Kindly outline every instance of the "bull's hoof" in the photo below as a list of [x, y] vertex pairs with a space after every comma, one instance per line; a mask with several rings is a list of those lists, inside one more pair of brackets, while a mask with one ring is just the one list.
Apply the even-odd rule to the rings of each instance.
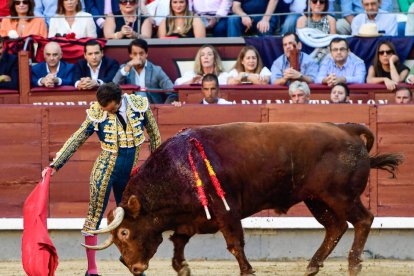
[[255, 271], [253, 270], [251, 270], [247, 272], [241, 272], [241, 274], [239, 275], [244, 276], [254, 276], [255, 275]]
[[350, 266], [349, 269], [349, 275], [351, 276], [355, 276], [359, 274], [359, 273], [362, 269], [362, 264], [359, 264], [355, 266]]
[[319, 271], [319, 267], [308, 267], [304, 275], [307, 276], [311, 276], [316, 275]]
[[179, 270], [177, 275], [180, 276], [191, 276], [191, 271], [189, 266], [187, 262], [185, 261], [182, 262], [183, 267]]

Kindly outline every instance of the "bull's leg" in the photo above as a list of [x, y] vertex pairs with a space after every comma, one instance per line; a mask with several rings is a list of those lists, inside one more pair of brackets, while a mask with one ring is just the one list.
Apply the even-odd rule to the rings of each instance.
[[339, 218], [337, 214], [326, 204], [321, 201], [313, 200], [306, 200], [305, 202], [307, 206], [316, 219], [323, 225], [326, 231], [324, 240], [319, 248], [313, 256], [307, 267], [306, 276], [311, 275], [315, 275], [319, 272], [319, 268], [323, 266], [324, 261], [332, 251], [335, 247], [348, 227], [346, 220], [343, 218]]
[[349, 263], [349, 271], [350, 275], [357, 275], [360, 271], [362, 267], [360, 263], [361, 259], [360, 258], [367, 239], [369, 234], [374, 217], [363, 205], [359, 199], [356, 204], [350, 211], [348, 220], [353, 224], [354, 228], [354, 239], [352, 247], [350, 251], [348, 259]]
[[172, 265], [175, 271], [177, 271], [178, 275], [181, 276], [187, 276], [191, 275], [191, 272], [189, 267], [185, 259], [184, 253], [184, 249], [186, 245], [191, 237], [190, 235], [184, 234], [174, 233], [170, 238], [174, 245], [174, 255], [172, 261]]
[[226, 223], [220, 227], [220, 231], [222, 232], [227, 244], [227, 248], [236, 258], [239, 264], [240, 270], [240, 275], [254, 275], [254, 272], [252, 268], [245, 255], [244, 248], [245, 243], [244, 242], [244, 235], [241, 223], [241, 221], [235, 219], [226, 217]]

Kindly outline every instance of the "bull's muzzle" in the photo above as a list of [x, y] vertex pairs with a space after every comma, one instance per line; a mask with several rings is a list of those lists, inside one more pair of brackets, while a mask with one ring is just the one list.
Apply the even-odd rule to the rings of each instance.
[[148, 269], [148, 264], [136, 263], [131, 266], [130, 271], [135, 275], [142, 275], [140, 274], [144, 272], [144, 271]]

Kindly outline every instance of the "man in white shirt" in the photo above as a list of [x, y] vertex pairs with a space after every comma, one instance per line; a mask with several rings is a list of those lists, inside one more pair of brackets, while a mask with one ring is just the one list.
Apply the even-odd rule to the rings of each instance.
[[358, 35], [360, 27], [364, 24], [369, 23], [375, 23], [377, 26], [378, 32], [382, 33], [388, 36], [398, 36], [398, 23], [395, 14], [390, 14], [383, 10], [379, 9], [380, 3], [381, 5], [381, 0], [361, 0], [366, 13], [363, 13], [356, 15], [352, 21], [351, 27], [352, 31], [352, 35]]
[[217, 76], [214, 74], [207, 74], [203, 77], [202, 82], [202, 92], [204, 97], [202, 101], [202, 104], [233, 104], [233, 103], [222, 98], [219, 98], [219, 94], [220, 92], [219, 88], [219, 84]]

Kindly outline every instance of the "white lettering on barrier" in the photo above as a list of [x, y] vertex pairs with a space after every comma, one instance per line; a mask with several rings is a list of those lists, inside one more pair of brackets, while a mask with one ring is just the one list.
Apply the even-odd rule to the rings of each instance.
[[36, 102], [32, 103], [32, 105], [41, 106], [41, 105], [46, 106], [89, 106], [95, 102], [93, 101], [89, 102], [89, 103], [85, 101], [79, 101], [77, 102]]

